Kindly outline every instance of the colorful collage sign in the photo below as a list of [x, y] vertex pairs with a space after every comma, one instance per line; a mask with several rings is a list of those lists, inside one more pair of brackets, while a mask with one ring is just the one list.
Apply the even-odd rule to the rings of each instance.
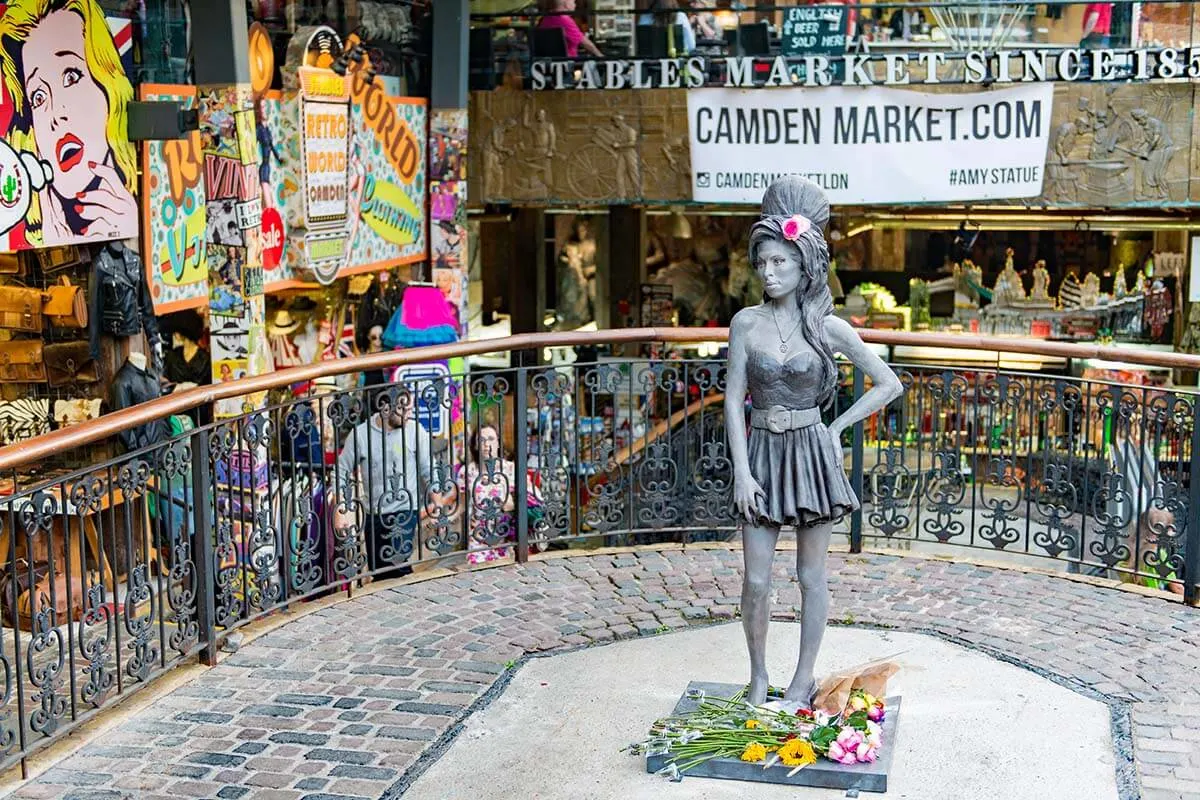
[[[426, 107], [424, 100], [352, 92], [347, 129], [349, 156], [346, 169], [347, 209], [339, 278], [425, 260], [428, 250], [424, 224], [425, 186], [425, 146]], [[263, 192], [261, 213], [263, 286], [266, 291], [295, 285], [313, 277], [308, 266], [300, 166], [306, 162], [298, 96], [293, 92], [268, 92], [259, 103], [259, 175]], [[163, 260], [173, 264], [169, 239], [180, 240], [179, 226], [191, 231], [205, 231], [202, 176], [196, 177], [192, 192], [199, 202], [198, 207], [176, 205], [171, 195], [173, 175], [177, 186], [193, 177], [188, 161], [168, 146], [185, 144], [167, 142], [147, 147], [144, 187], [147, 243], [152, 243], [159, 268], [148, 275], [155, 306], [160, 312], [208, 304], [207, 268], [179, 266], [183, 279], [162, 271]], [[145, 99], [177, 99], [195, 92], [192, 86], [154, 86]], [[181, 216], [173, 216], [166, 206], [179, 209]], [[180, 221], [168, 227], [167, 216]]]
[[[256, 126], [254, 97], [246, 87], [230, 86], [200, 88], [200, 136], [206, 204], [205, 219], [205, 255], [214, 383], [226, 382], [270, 371], [266, 342], [263, 336], [264, 314], [261, 224], [263, 205], [259, 166], [261, 154]], [[215, 412], [218, 417], [235, 416], [257, 405], [259, 398], [237, 398], [217, 402]]]
[[467, 110], [463, 109], [443, 109], [435, 112], [431, 120], [429, 149], [431, 228], [433, 279], [449, 300], [458, 307], [463, 329], [459, 335], [466, 335], [469, 270], [467, 260], [468, 249], [466, 223]]
[[0, 8], [0, 132], [0, 252], [137, 237], [139, 216], [135, 193], [138, 181], [136, 149], [127, 137], [128, 105], [134, 96], [122, 56], [130, 50], [131, 25], [128, 20], [108, 20], [97, 0], [75, 0], [68, 7], [39, 0], [15, 0]]

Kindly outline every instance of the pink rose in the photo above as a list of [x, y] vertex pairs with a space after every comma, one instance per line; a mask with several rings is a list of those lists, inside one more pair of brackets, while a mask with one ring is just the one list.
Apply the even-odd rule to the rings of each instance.
[[859, 730], [850, 727], [846, 727], [841, 729], [837, 737], [836, 742], [841, 745], [844, 750], [851, 751], [856, 750], [859, 746], [865, 742], [865, 738]]
[[794, 215], [783, 222], [782, 231], [784, 238], [790, 241], [795, 241], [804, 233], [810, 229], [811, 225], [810, 221], [806, 218], [800, 215]]
[[873, 747], [879, 747], [882, 742], [882, 729], [880, 725], [874, 722], [869, 721], [867, 724], [868, 730], [867, 734], [865, 738], [867, 743]]
[[864, 741], [855, 751], [856, 760], [860, 763], [871, 763], [875, 761], [877, 757], [877, 749]]
[[885, 706], [881, 703], [877, 703], [869, 708], [867, 714], [869, 720], [873, 722], [880, 722], [884, 719], [885, 713]]
[[856, 749], [848, 749], [844, 747], [836, 741], [830, 744], [828, 756], [831, 760], [847, 765], [857, 763]]

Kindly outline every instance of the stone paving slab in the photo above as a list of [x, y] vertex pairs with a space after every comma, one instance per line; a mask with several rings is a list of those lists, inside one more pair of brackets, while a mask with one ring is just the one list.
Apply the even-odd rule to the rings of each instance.
[[[734, 619], [739, 601], [741, 553], [731, 547], [564, 556], [399, 586], [318, 609], [264, 635], [15, 791], [14, 798], [149, 798], [157, 796], [237, 798], [335, 798], [398, 796], [449, 743], [464, 716], [502, 690], [515, 663], [524, 657]], [[905, 556], [831, 554], [832, 619], [838, 624], [884, 626], [932, 633], [1032, 669], [1068, 687], [1110, 703], [1116, 734], [1129, 733], [1131, 748], [1117, 741], [1118, 783], [1125, 799], [1200, 800], [1200, 616], [1178, 603], [1039, 574]], [[784, 551], [775, 562], [775, 617], [795, 620], [799, 602], [792, 554]], [[1045, 731], [1049, 744], [1063, 731]]]

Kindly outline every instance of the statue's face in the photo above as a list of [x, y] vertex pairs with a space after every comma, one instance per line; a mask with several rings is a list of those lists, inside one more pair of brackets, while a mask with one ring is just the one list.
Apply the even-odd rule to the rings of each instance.
[[773, 299], [786, 296], [795, 292], [799, 286], [802, 278], [800, 259], [795, 248], [780, 241], [768, 241], [757, 249], [755, 269], [762, 283], [765, 294]]

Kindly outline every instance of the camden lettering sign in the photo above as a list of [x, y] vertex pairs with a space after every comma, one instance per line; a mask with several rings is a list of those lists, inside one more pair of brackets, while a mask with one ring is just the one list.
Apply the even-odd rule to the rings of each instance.
[[938, 52], [828, 55], [810, 53], [800, 56], [710, 58], [701, 56], [672, 59], [536, 60], [531, 63], [530, 84], [533, 90], [605, 90], [673, 88], [698, 88], [712, 85], [741, 88], [793, 86], [869, 86], [932, 85], [944, 83], [1003, 84], [1092, 81], [1096, 82], [1200, 79], [1200, 47], [1188, 48], [1098, 49], [1016, 49], [993, 52], [974, 51], [952, 54]]
[[884, 87], [860, 88], [834, 87], [815, 92], [797, 88], [767, 92], [748, 92], [734, 88], [703, 88], [688, 92], [689, 134], [694, 200], [698, 202], [757, 204], [770, 183], [784, 173], [800, 174], [824, 187], [832, 204], [874, 204], [1011, 199], [1041, 195], [1052, 112], [1053, 86], [1044, 84], [1009, 87], [988, 92], [930, 93]]

